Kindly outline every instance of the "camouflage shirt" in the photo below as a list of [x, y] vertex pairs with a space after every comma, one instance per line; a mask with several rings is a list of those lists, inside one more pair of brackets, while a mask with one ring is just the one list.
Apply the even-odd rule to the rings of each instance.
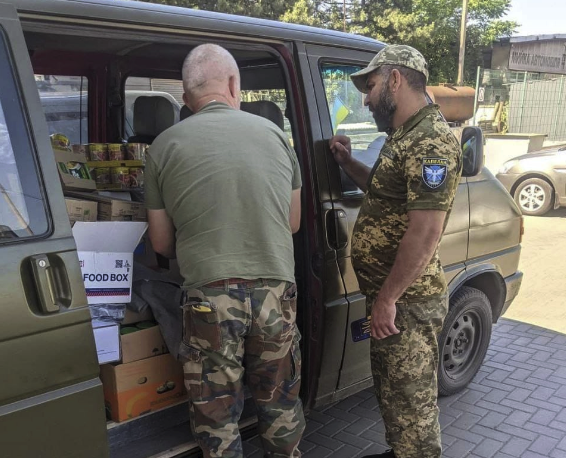
[[[352, 259], [362, 292], [375, 297], [393, 267], [400, 242], [408, 227], [408, 210], [441, 210], [447, 212], [446, 225], [462, 172], [462, 156], [460, 144], [439, 113], [437, 105], [428, 105], [420, 110], [388, 137], [368, 180], [368, 190], [364, 198], [354, 229], [352, 241]], [[438, 247], [421, 276], [403, 294], [402, 299], [415, 301], [442, 295], [446, 289], [446, 283], [438, 254]]]

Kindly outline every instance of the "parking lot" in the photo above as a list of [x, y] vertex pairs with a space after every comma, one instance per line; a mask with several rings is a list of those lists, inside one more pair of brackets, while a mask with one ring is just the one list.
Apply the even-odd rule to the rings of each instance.
[[[505, 316], [494, 329], [490, 348], [484, 364], [472, 383], [462, 393], [440, 399], [444, 454], [448, 458], [566, 458], [566, 306], [566, 289], [564, 279], [566, 264], [566, 209], [560, 209], [542, 217], [526, 217], [521, 268], [525, 274], [520, 295]], [[352, 458], [385, 451], [384, 428], [372, 390], [366, 390], [338, 403], [311, 412], [308, 417], [307, 428], [301, 447], [305, 458], [331, 457], [336, 458]], [[246, 442], [246, 456], [257, 458], [261, 456], [258, 437]]]

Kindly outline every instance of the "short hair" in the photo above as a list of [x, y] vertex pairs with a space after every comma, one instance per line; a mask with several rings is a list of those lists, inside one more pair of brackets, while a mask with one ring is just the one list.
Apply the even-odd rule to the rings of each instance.
[[233, 75], [239, 76], [239, 71], [238, 66], [233, 56], [224, 48], [215, 44], [205, 44], [196, 47], [188, 54], [184, 61], [182, 69], [183, 85], [185, 92], [189, 93], [204, 91], [208, 85], [221, 82], [226, 81]]
[[390, 65], [382, 65], [376, 70], [383, 78], [388, 79], [394, 69], [398, 70], [401, 75], [406, 79], [408, 86], [416, 91], [422, 92], [426, 92], [426, 83], [427, 83], [425, 75], [419, 71], [402, 66]]

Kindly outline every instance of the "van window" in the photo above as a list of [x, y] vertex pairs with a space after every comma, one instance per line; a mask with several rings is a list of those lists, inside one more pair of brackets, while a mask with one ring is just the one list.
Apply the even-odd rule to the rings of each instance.
[[[328, 108], [334, 134], [347, 135], [351, 140], [353, 156], [370, 168], [374, 165], [387, 136], [384, 132], [378, 131], [370, 111], [364, 105], [365, 94], [360, 93], [350, 79], [350, 75], [362, 69], [362, 66], [342, 64], [326, 64], [321, 64], [321, 73], [323, 80]], [[342, 193], [347, 195], [362, 193], [349, 177], [341, 170]]]
[[61, 133], [68, 137], [72, 144], [84, 144], [89, 143], [88, 130], [88, 79], [84, 76], [44, 75], [35, 74], [35, 78], [50, 134]]
[[287, 95], [285, 89], [264, 89], [262, 90], [241, 90], [241, 101], [245, 103], [248, 102], [267, 101], [275, 103], [279, 108], [283, 116], [284, 130], [292, 145], [293, 143], [293, 137], [291, 124], [287, 116]]
[[15, 79], [11, 64], [12, 60], [6, 45], [5, 38], [0, 28], [0, 79], [2, 86], [0, 93], [0, 244], [16, 239], [42, 235], [48, 231], [48, 225], [45, 204], [38, 177], [33, 148], [27, 121], [25, 118], [21, 103], [20, 91]]
[[180, 110], [184, 103], [182, 97], [184, 91], [182, 81], [178, 80], [130, 76], [126, 79], [125, 86], [124, 128], [124, 138], [128, 139], [138, 134], [135, 129], [134, 110], [135, 103], [138, 98], [142, 96], [159, 97], [166, 99], [171, 105], [175, 113], [175, 123], [179, 120], [180, 114]]

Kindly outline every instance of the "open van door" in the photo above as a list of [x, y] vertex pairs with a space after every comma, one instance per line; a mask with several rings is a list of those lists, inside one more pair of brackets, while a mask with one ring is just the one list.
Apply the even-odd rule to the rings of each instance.
[[0, 366], [3, 376], [0, 392], [0, 406], [1, 456], [14, 458], [29, 457], [55, 458], [70, 457], [108, 457], [102, 387], [98, 377], [99, 370], [88, 308], [80, 268], [44, 118], [22, 30], [14, 7], [0, 3], [0, 315]]

